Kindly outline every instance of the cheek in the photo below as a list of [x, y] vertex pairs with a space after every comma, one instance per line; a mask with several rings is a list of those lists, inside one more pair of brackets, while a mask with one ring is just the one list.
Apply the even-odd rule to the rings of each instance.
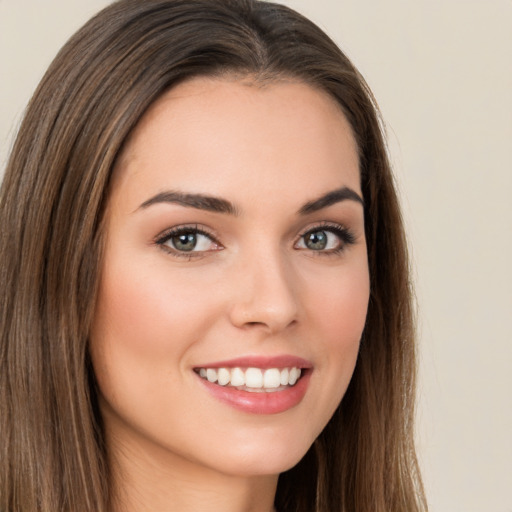
[[324, 355], [328, 357], [334, 386], [339, 384], [344, 393], [352, 375], [356, 363], [360, 342], [366, 319], [369, 294], [366, 287], [346, 288], [334, 291], [327, 296], [319, 300], [318, 304], [320, 321], [318, 329], [322, 330], [324, 343]]
[[348, 386], [356, 364], [360, 342], [366, 319], [369, 296], [369, 279], [366, 265], [362, 265], [349, 273], [340, 272], [340, 276], [331, 276], [329, 286], [325, 286], [322, 291], [319, 287], [309, 289], [312, 338], [318, 341], [316, 348], [320, 363], [318, 368], [316, 385], [321, 389], [320, 398], [317, 405], [318, 417], [322, 418], [321, 425], [325, 425], [338, 406]]
[[90, 341], [90, 351], [96, 378], [101, 394], [100, 401], [106, 424], [119, 428], [119, 424], [126, 425], [151, 438], [170, 439], [167, 429], [179, 430], [171, 411], [177, 409], [187, 416], [191, 401], [187, 396], [187, 384], [190, 380], [187, 370], [187, 352], [202, 336], [205, 326], [205, 318], [211, 317], [215, 308], [213, 301], [208, 299], [208, 295], [199, 298], [188, 280], [177, 275], [170, 276], [157, 262], [134, 258], [128, 260], [117, 257], [111, 253], [105, 264]]
[[323, 337], [329, 350], [333, 350], [336, 356], [335, 346], [341, 348], [346, 345], [354, 345], [358, 347], [359, 342], [366, 319], [369, 297], [369, 274], [366, 260], [361, 258], [361, 262], [346, 269], [341, 268], [339, 273], [326, 274], [317, 279], [317, 286], [310, 286], [308, 292], [310, 313], [314, 318], [315, 327], [323, 332]]
[[185, 280], [167, 279], [165, 272], [153, 263], [133, 262], [106, 266], [101, 286], [96, 314], [94, 334], [93, 338], [105, 343], [114, 342], [132, 351], [135, 356], [154, 359], [158, 361], [161, 356], [168, 353], [172, 340], [172, 348], [177, 354], [183, 347], [183, 341], [188, 339], [187, 333], [199, 327], [198, 320], [205, 317], [214, 306], [206, 300], [208, 296], [202, 296]]
[[184, 354], [197, 335], [198, 327], [198, 311], [205, 310], [206, 306], [183, 298], [183, 283], [167, 282], [153, 263], [117, 257], [113, 265], [105, 264], [91, 337], [91, 355], [97, 381], [104, 397], [120, 407], [129, 405], [131, 401], [149, 404], [148, 397], [158, 397], [162, 390], [179, 383], [182, 371], [181, 364]]

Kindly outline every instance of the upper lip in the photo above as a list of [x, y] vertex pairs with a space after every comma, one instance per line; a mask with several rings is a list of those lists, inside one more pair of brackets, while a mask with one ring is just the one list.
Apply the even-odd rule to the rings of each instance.
[[293, 355], [283, 354], [284, 355], [270, 356], [260, 356], [256, 355], [252, 356], [243, 356], [227, 360], [211, 362], [195, 366], [195, 368], [237, 368], [235, 367], [247, 368], [251, 367], [264, 369], [275, 368], [287, 368], [294, 367], [304, 369], [308, 369], [313, 367], [312, 363], [305, 359]]

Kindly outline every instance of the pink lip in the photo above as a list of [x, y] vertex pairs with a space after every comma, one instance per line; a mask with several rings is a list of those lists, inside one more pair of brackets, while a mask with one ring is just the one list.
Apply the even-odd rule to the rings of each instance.
[[198, 378], [212, 396], [230, 406], [241, 411], [254, 414], [275, 414], [287, 411], [300, 403], [306, 394], [312, 372], [313, 365], [304, 359], [287, 355], [272, 357], [249, 356], [197, 366], [197, 368], [233, 368], [237, 367], [244, 368], [253, 367], [265, 369], [270, 368], [286, 368], [295, 367], [303, 369], [301, 377], [295, 385], [279, 391], [269, 392], [250, 392], [227, 386], [220, 386], [198, 376]]
[[196, 368], [236, 368], [234, 367], [245, 368], [254, 367], [263, 369], [274, 368], [288, 368], [295, 367], [303, 369], [310, 369], [313, 367], [312, 363], [302, 358], [290, 355], [280, 355], [276, 356], [248, 356], [236, 358], [228, 360], [206, 363], [202, 365], [197, 365]]

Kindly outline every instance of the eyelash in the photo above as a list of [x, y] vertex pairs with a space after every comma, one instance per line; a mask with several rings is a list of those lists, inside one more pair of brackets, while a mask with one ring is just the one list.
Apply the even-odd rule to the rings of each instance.
[[346, 247], [353, 245], [357, 239], [350, 230], [340, 224], [327, 222], [323, 222], [313, 227], [309, 228], [300, 235], [299, 240], [304, 241], [306, 236], [319, 232], [327, 232], [332, 233], [338, 237], [339, 241], [339, 247], [332, 249], [315, 251], [311, 249], [308, 251], [317, 256], [322, 256], [326, 257], [331, 256], [335, 256], [340, 254], [348, 248]]
[[[181, 235], [186, 235], [190, 234], [206, 236], [214, 244], [218, 246], [218, 250], [222, 250], [223, 247], [212, 233], [196, 225], [186, 225], [169, 229], [160, 235], [155, 239], [155, 243], [165, 251], [179, 258], [184, 258], [188, 260], [203, 256], [206, 251], [183, 251], [166, 245], [170, 240]], [[307, 247], [298, 249], [310, 252], [316, 256], [331, 256], [341, 254], [347, 247], [355, 243], [355, 237], [351, 231], [342, 225], [334, 223], [323, 222], [303, 232], [299, 237], [299, 241], [305, 242], [305, 237], [318, 232], [328, 232], [337, 236], [339, 240], [339, 247], [334, 249], [322, 250], [318, 250], [308, 249]], [[294, 242], [294, 248], [296, 248], [298, 242]]]
[[161, 247], [165, 251], [176, 257], [189, 260], [204, 255], [204, 252], [200, 251], [181, 251], [177, 249], [165, 244], [172, 239], [181, 235], [193, 234], [196, 235], [201, 235], [206, 237], [219, 247], [217, 250], [221, 250], [223, 248], [214, 235], [208, 231], [196, 225], [186, 225], [169, 229], [160, 235], [155, 239], [155, 243]]

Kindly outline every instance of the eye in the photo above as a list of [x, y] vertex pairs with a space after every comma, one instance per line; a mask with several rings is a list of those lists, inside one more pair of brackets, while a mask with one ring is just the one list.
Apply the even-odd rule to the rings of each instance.
[[156, 243], [166, 250], [178, 255], [191, 255], [194, 253], [201, 253], [219, 250], [222, 248], [211, 235], [197, 227], [177, 227], [166, 232], [156, 240]]
[[343, 250], [346, 246], [354, 243], [355, 239], [351, 232], [345, 228], [339, 225], [322, 225], [309, 230], [301, 236], [295, 247], [298, 249], [305, 249], [316, 252], [337, 253]]

